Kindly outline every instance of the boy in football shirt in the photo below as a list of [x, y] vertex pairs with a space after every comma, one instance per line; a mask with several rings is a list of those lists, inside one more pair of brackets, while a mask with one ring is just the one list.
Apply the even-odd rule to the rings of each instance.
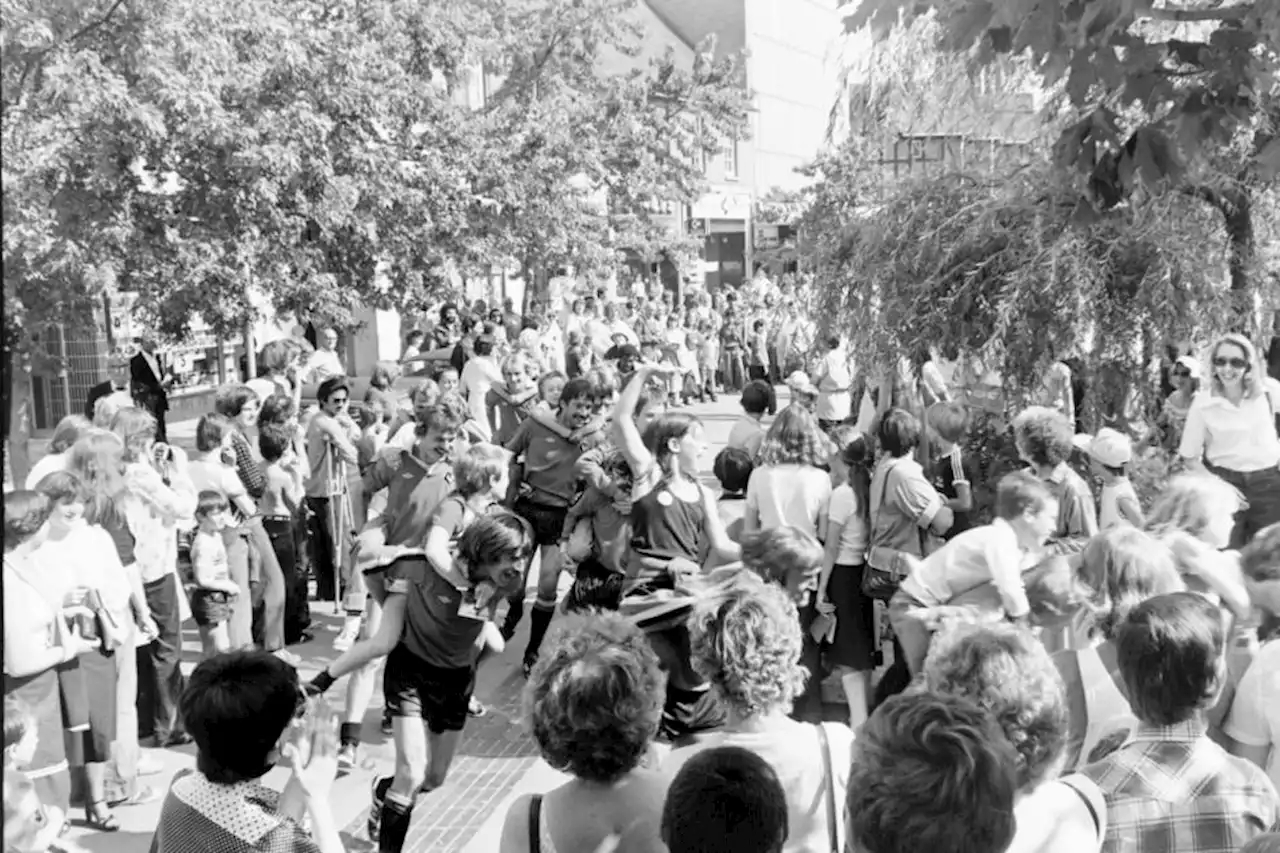
[[467, 719], [477, 660], [475, 651], [500, 602], [523, 586], [523, 569], [534, 541], [527, 523], [511, 513], [476, 516], [461, 534], [453, 551], [453, 565], [471, 585], [461, 590], [439, 573], [424, 556], [400, 558], [388, 591], [405, 597], [405, 626], [399, 643], [387, 658], [383, 690], [392, 713], [397, 771], [393, 778], [374, 779], [369, 831], [381, 853], [401, 853], [417, 795], [443, 785]]
[[[531, 668], [556, 607], [557, 583], [561, 564], [559, 544], [566, 516], [578, 493], [580, 480], [575, 464], [583, 453], [606, 441], [604, 429], [593, 431], [576, 442], [532, 418], [525, 420], [505, 448], [514, 455], [509, 495], [513, 500], [514, 511], [532, 525], [536, 544], [541, 549], [537, 598], [533, 608], [530, 636], [524, 656], [525, 672]], [[591, 423], [599, 401], [606, 391], [588, 378], [576, 378], [565, 385], [555, 417], [561, 427], [577, 430]], [[502, 634], [510, 640], [520, 615], [519, 605], [514, 600]]]

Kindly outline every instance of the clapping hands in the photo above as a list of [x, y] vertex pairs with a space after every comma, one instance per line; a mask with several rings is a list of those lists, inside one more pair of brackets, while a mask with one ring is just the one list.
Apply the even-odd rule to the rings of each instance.
[[338, 771], [339, 721], [326, 700], [319, 696], [308, 699], [306, 713], [292, 723], [286, 733], [286, 740], [281, 749], [281, 756], [293, 770], [293, 777], [306, 796], [313, 799], [327, 799]]

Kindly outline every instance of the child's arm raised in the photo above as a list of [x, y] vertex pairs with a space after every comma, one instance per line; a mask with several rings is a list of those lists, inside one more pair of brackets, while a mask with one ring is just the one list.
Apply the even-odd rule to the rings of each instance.
[[656, 375], [661, 376], [671, 372], [655, 365], [640, 364], [630, 382], [624, 388], [614, 409], [613, 418], [613, 430], [615, 443], [626, 459], [634, 475], [638, 478], [643, 476], [655, 463], [653, 456], [645, 446], [642, 437], [633, 417], [634, 412], [649, 378]]

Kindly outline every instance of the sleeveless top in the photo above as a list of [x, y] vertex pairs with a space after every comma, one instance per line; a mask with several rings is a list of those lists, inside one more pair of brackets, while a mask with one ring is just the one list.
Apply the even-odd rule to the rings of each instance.
[[531, 799], [529, 809], [529, 831], [528, 835], [529, 853], [558, 853], [548, 826], [541, 819], [542, 804], [543, 796], [535, 793]]
[[627, 579], [629, 587], [656, 579], [663, 572], [652, 567], [653, 562], [684, 558], [700, 564], [706, 547], [705, 538], [706, 517], [702, 484], [697, 484], [697, 497], [692, 501], [681, 500], [671, 491], [667, 482], [663, 479], [651, 490], [635, 499], [632, 505], [632, 551], [628, 562]]

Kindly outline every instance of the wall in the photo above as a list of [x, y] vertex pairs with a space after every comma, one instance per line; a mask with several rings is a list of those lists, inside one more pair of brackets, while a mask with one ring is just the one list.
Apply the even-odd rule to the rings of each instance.
[[746, 45], [748, 52], [748, 83], [755, 93], [757, 111], [753, 118], [754, 154], [749, 180], [758, 197], [774, 187], [794, 190], [807, 182], [794, 170], [812, 160], [824, 144], [830, 114], [837, 92], [837, 61], [842, 25], [835, 0], [743, 0], [746, 11]]

